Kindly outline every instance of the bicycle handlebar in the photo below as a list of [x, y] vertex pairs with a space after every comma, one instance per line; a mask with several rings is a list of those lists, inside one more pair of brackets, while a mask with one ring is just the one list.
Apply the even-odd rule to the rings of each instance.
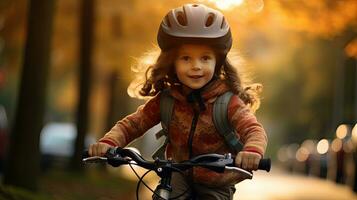
[[[169, 162], [174, 171], [176, 169], [182, 170], [186, 170], [194, 166], [198, 166], [210, 169], [217, 172], [222, 173], [226, 168], [235, 167], [235, 161], [231, 154], [223, 154], [225, 155], [217, 154], [205, 154], [197, 156], [189, 160], [175, 163], [171, 160], [165, 160], [157, 159], [154, 161], [148, 161], [144, 159], [141, 155], [131, 149], [123, 148], [115, 147], [117, 148], [110, 148], [107, 152], [104, 157], [90, 157], [87, 150], [83, 153], [83, 162], [91, 162], [91, 160], [95, 162], [104, 161], [113, 166], [113, 167], [117, 167], [124, 164], [129, 164], [133, 161], [138, 165], [149, 170], [156, 170], [161, 167], [165, 167]], [[269, 172], [271, 168], [271, 161], [268, 157], [268, 159], [261, 159], [258, 168], [260, 170], [264, 170]]]
[[[222, 173], [226, 170], [238, 172], [241, 179], [252, 179], [253, 175], [252, 172], [234, 166], [235, 160], [230, 153], [222, 155], [220, 154], [203, 154], [182, 162], [175, 162], [172, 160], [163, 160], [158, 158], [153, 161], [147, 161], [138, 153], [133, 150], [126, 148], [110, 148], [104, 156], [96, 156], [90, 157], [87, 150], [83, 153], [83, 163], [94, 162], [105, 162], [115, 167], [125, 164], [129, 165], [134, 164], [149, 170], [140, 178], [133, 168], [133, 170], [139, 179], [136, 191], [137, 200], [139, 197], [139, 187], [141, 182], [154, 193], [153, 199], [176, 199], [188, 191], [188, 189], [175, 197], [170, 198], [172, 172], [176, 171], [180, 173], [195, 166], [204, 167], [219, 173]], [[152, 170], [161, 178], [160, 182], [155, 191], [142, 181], [145, 175]], [[261, 159], [258, 168], [270, 172], [271, 163], [270, 159]]]

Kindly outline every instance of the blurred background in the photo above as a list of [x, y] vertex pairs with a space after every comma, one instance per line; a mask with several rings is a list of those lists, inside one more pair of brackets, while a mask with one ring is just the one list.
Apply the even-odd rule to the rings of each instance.
[[[185, 3], [204, 3], [223, 12], [231, 27], [234, 41], [233, 48], [245, 61], [243, 68], [247, 71], [253, 80], [263, 84], [262, 103], [256, 115], [267, 131], [269, 142], [266, 156], [274, 159], [271, 173], [257, 172], [252, 181], [245, 181], [237, 185], [236, 199], [357, 199], [357, 0], [351, 0], [191, 0], [108, 0], [104, 1], [86, 0], [79, 1], [67, 0], [0, 0], [0, 181], [0, 199], [135, 199], [135, 190], [137, 179], [128, 168], [115, 169], [102, 166], [81, 166], [81, 151], [102, 136], [121, 118], [134, 111], [145, 101], [130, 98], [127, 91], [130, 81], [135, 77], [130, 67], [145, 61], [148, 51], [157, 50], [156, 35], [161, 20], [168, 11]], [[157, 142], [152, 131], [131, 145], [139, 148], [145, 158], [149, 158]], [[153, 174], [146, 179], [154, 187], [158, 178]], [[142, 190], [143, 200], [150, 197], [149, 191]]]

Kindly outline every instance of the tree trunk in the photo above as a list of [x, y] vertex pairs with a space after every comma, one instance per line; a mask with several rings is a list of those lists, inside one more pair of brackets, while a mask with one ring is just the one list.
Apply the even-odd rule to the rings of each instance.
[[[355, 64], [355, 68], [354, 81], [355, 79], [354, 88], [354, 114], [355, 112], [354, 119], [356, 123], [357, 121], [357, 58], [355, 58], [355, 62], [354, 66]], [[357, 172], [357, 165], [355, 167]], [[357, 183], [357, 178], [356, 180]], [[356, 176], [357, 177], [357, 173]]]
[[21, 80], [15, 116], [14, 125], [12, 128], [8, 158], [4, 179], [4, 183], [21, 187], [32, 190], [37, 190], [37, 181], [40, 165], [40, 156], [39, 143], [40, 133], [43, 126], [47, 81], [48, 74], [51, 42], [54, 7], [55, 0], [30, 0], [29, 7], [27, 29], [27, 39], [25, 45], [23, 67], [21, 75]]
[[76, 171], [81, 170], [82, 166], [81, 160], [82, 154], [84, 147], [84, 142], [86, 134], [88, 129], [89, 113], [90, 84], [91, 77], [92, 73], [92, 64], [91, 57], [92, 59], [93, 41], [93, 32], [94, 10], [94, 0], [82, 0], [81, 5], [80, 33], [80, 70], [79, 74], [80, 78], [79, 95], [79, 100], [77, 112], [77, 135], [75, 145], [75, 151], [71, 161], [71, 169]]

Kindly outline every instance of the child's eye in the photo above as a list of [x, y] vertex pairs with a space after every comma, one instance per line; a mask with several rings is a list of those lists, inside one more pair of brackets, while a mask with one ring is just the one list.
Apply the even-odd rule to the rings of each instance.
[[187, 61], [191, 58], [188, 56], [183, 56], [182, 55], [181, 60]]
[[207, 61], [211, 59], [211, 57], [209, 56], [204, 56], [201, 58], [203, 61]]

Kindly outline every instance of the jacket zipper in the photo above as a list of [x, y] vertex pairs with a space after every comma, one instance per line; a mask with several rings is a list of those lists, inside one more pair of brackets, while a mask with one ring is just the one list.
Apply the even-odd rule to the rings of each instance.
[[198, 112], [195, 108], [194, 110], [194, 114], [193, 119], [191, 125], [190, 132], [188, 140], [189, 154], [189, 159], [191, 159], [193, 155], [191, 154], [193, 154], [192, 150], [193, 138], [196, 127], [198, 121], [199, 115], [199, 110]]

